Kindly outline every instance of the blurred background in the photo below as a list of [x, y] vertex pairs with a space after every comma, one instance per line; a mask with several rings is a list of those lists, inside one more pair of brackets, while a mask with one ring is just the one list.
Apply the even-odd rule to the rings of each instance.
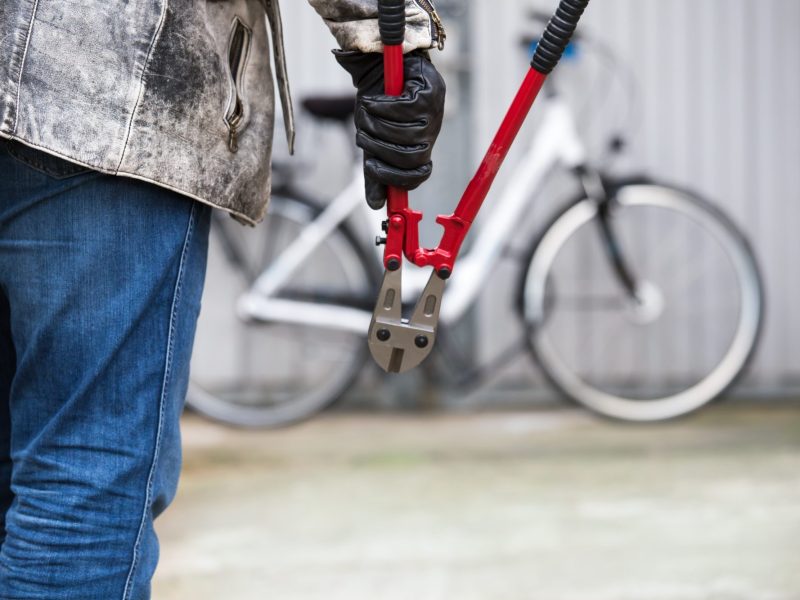
[[[595, 0], [581, 23], [581, 31], [602, 43], [600, 51], [579, 45], [558, 70], [558, 85], [577, 117], [592, 160], [619, 174], [643, 173], [694, 191], [721, 207], [749, 238], [762, 270], [766, 302], [761, 339], [749, 369], [723, 402], [675, 422], [641, 425], [613, 423], [564, 403], [521, 352], [480, 385], [455, 388], [447, 380], [410, 375], [386, 381], [375, 369], [365, 369], [334, 410], [289, 430], [255, 431], [234, 430], [189, 413], [186, 418], [186, 469], [176, 505], [162, 520], [163, 562], [156, 580], [156, 598], [329, 598], [673, 600], [800, 599], [800, 437], [800, 281], [795, 268], [800, 245], [800, 1], [787, 0]], [[434, 61], [448, 82], [447, 117], [434, 157], [435, 177], [412, 196], [412, 204], [426, 213], [423, 241], [436, 242], [435, 214], [450, 213], [486, 149], [528, 65], [531, 50], [521, 41], [540, 34], [543, 24], [530, 18], [532, 11], [552, 13], [556, 0], [437, 0], [449, 36], [444, 52], [434, 52]], [[291, 85], [297, 106], [309, 95], [352, 93], [352, 83], [331, 57], [332, 37], [307, 2], [283, 2]], [[298, 186], [312, 197], [331, 198], [351, 181], [350, 133], [298, 110], [297, 156], [289, 160], [278, 128], [274, 161], [302, 173]], [[477, 362], [501, 354], [518, 323], [498, 307], [516, 280], [512, 268], [501, 265], [456, 335]], [[549, 178], [530, 204], [530, 222], [519, 233], [522, 242], [532, 239], [553, 213], [577, 192], [574, 179], [562, 173]], [[198, 360], [206, 373], [225, 362], [214, 343], [198, 347]], [[224, 280], [230, 265], [212, 255], [207, 285]], [[525, 148], [517, 144], [495, 186], [502, 190]], [[224, 336], [229, 312], [209, 315], [218, 325], [213, 336]], [[624, 150], [609, 161], [609, 139], [625, 138]], [[533, 136], [542, 124], [536, 109], [522, 136]], [[703, 345], [691, 336], [678, 342], [701, 354]]]

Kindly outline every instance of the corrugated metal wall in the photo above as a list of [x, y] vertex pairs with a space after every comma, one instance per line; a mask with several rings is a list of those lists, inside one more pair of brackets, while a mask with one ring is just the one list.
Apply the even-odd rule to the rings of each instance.
[[[605, 39], [631, 66], [639, 82], [642, 121], [629, 153], [628, 166], [698, 190], [724, 207], [748, 233], [759, 254], [768, 289], [768, 317], [762, 345], [748, 381], [751, 386], [774, 391], [800, 384], [800, 280], [795, 263], [800, 254], [800, 4], [796, 0], [593, 0], [584, 27]], [[550, 11], [557, 0], [538, 0], [532, 3], [520, 0], [466, 1], [471, 32], [469, 58], [471, 99], [462, 106], [474, 134], [473, 163], [478, 160], [518, 84], [526, 62], [516, 40], [529, 26], [522, 17], [532, 6]], [[333, 41], [306, 2], [284, 2], [293, 85], [297, 95], [323, 89], [348, 89], [348, 79], [326, 55]], [[453, 197], [458, 195], [471, 165], [450, 165]], [[491, 347], [497, 328], [491, 310], [480, 314]], [[613, 99], [600, 113], [605, 120], [619, 119]], [[544, 201], [535, 212], [543, 218], [552, 205]], [[458, 44], [452, 44], [447, 52], [458, 53]]]

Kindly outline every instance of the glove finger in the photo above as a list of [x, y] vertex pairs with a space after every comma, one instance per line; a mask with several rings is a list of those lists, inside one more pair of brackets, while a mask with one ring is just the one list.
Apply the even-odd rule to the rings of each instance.
[[374, 210], [378, 210], [384, 207], [386, 203], [388, 195], [386, 186], [365, 174], [365, 191], [367, 204]]
[[368, 179], [372, 179], [382, 184], [399, 187], [404, 189], [411, 190], [416, 189], [430, 177], [432, 172], [432, 163], [428, 163], [415, 169], [399, 169], [385, 163], [374, 157], [366, 158], [365, 165], [365, 175]]
[[360, 100], [360, 105], [368, 114], [381, 119], [397, 122], [417, 122], [421, 114], [428, 115], [431, 122], [441, 122], [444, 114], [444, 96], [439, 97], [439, 93], [429, 88], [419, 90], [412, 96], [405, 94], [396, 97], [381, 95], [364, 96]]
[[426, 143], [408, 146], [389, 143], [372, 137], [360, 130], [356, 137], [356, 143], [366, 153], [395, 168], [403, 170], [417, 169], [431, 161], [432, 146]]
[[439, 116], [443, 113], [446, 91], [446, 85], [441, 75], [429, 61], [421, 57], [407, 58], [405, 67], [406, 83], [403, 93], [397, 97], [392, 97], [381, 94], [367, 94], [363, 96], [362, 101], [363, 106], [369, 113], [381, 118], [397, 121], [412, 121], [417, 119], [419, 114], [431, 114]]
[[417, 145], [422, 141], [427, 141], [435, 138], [435, 134], [427, 131], [430, 124], [428, 120], [424, 118], [411, 122], [401, 122], [379, 118], [371, 115], [362, 107], [357, 110], [355, 117], [355, 124], [358, 131], [362, 131], [372, 138], [402, 146], [412, 146]]

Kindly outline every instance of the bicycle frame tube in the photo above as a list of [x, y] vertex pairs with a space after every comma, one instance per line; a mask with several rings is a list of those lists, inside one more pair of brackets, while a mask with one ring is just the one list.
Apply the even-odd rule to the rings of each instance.
[[329, 235], [346, 220], [358, 204], [362, 203], [363, 181], [358, 172], [351, 182], [327, 207], [323, 212], [301, 231], [297, 238], [283, 251], [278, 259], [258, 277], [252, 287], [256, 291], [263, 296], [271, 296], [287, 282], [297, 270]]
[[504, 249], [519, 231], [519, 227], [529, 209], [531, 199], [543, 186], [548, 176], [558, 167], [573, 169], [585, 163], [586, 153], [584, 145], [577, 131], [574, 118], [568, 105], [557, 97], [547, 98], [544, 108], [542, 125], [512, 171], [502, 192], [492, 204], [486, 219], [482, 224], [470, 251], [459, 260], [459, 268], [454, 272], [446, 292], [446, 300], [442, 306], [441, 316], [443, 323], [454, 322], [461, 318], [485, 288], [485, 283], [491, 275], [502, 255]]
[[[574, 117], [568, 105], [557, 96], [548, 97], [544, 105], [542, 124], [528, 144], [528, 148], [514, 167], [502, 192], [493, 203], [470, 251], [463, 256], [445, 292], [446, 302], [442, 303], [441, 320], [445, 323], [455, 323], [462, 317], [480, 294], [529, 205], [531, 197], [542, 187], [547, 176], [559, 165], [569, 169], [583, 165], [587, 156], [576, 127]], [[358, 215], [359, 229], [363, 230], [378, 226], [381, 216], [369, 208], [363, 200], [363, 168], [359, 160], [353, 167], [353, 178], [346, 188], [320, 213], [261, 275], [246, 294], [240, 305], [241, 316], [263, 320], [274, 320], [289, 313], [281, 307], [273, 309], [266, 303], [283, 288], [297, 270], [333, 230], [347, 219]], [[404, 284], [410, 295], [418, 295], [424, 287], [429, 275], [423, 270], [404, 270]], [[345, 330], [354, 330], [363, 324], [363, 317], [357, 321], [350, 318], [351, 308], [346, 319], [341, 315]], [[292, 318], [305, 322], [306, 307], [294, 301], [285, 301], [296, 305]], [[380, 260], [377, 250], [374, 255], [376, 262]], [[309, 316], [308, 320], [319, 321]]]
[[253, 320], [265, 322], [288, 323], [341, 331], [358, 335], [362, 335], [370, 323], [371, 315], [370, 311], [329, 304], [263, 297], [257, 294], [244, 294], [237, 303], [237, 313], [240, 318], [246, 321]]

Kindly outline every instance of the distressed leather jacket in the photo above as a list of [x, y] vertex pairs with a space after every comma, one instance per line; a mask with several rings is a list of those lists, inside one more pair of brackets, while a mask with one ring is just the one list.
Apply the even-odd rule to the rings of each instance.
[[[231, 212], [239, 221], [254, 224], [263, 218], [269, 196], [274, 100], [269, 42], [271, 36], [278, 84], [290, 147], [294, 136], [278, 0], [0, 0], [0, 137], [17, 141], [101, 172], [145, 180]], [[377, 0], [308, 0], [326, 22], [343, 49], [373, 52], [381, 49], [377, 24]], [[408, 24], [406, 50], [435, 47], [443, 41], [443, 32], [430, 0], [406, 0]]]

